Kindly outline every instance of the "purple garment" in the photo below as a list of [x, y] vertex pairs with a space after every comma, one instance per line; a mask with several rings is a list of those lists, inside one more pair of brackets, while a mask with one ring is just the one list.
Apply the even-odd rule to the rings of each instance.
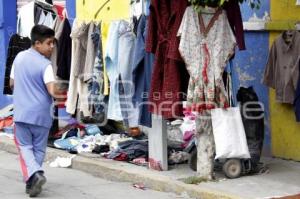
[[246, 49], [245, 44], [244, 36], [243, 23], [240, 8], [238, 0], [229, 0], [231, 1], [226, 1], [224, 4], [224, 8], [226, 11], [228, 20], [232, 30], [236, 38], [237, 43], [240, 50], [244, 50]]
[[184, 93], [186, 93], [189, 79], [189, 75], [179, 53], [178, 48], [180, 40], [177, 36], [177, 33], [183, 17], [185, 9], [188, 5], [188, 0], [151, 0], [147, 34], [146, 43], [146, 52], [155, 54], [155, 60], [153, 66], [153, 70], [150, 89], [149, 100], [151, 103], [149, 106], [149, 111], [157, 115], [161, 115], [165, 118], [173, 118], [177, 116], [182, 116], [182, 104], [179, 103], [184, 100]]

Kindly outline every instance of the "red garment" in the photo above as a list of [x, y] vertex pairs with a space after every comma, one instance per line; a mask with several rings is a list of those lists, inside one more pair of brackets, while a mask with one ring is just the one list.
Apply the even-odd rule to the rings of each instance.
[[246, 49], [244, 37], [243, 23], [241, 13], [239, 4], [238, 0], [229, 0], [231, 1], [226, 1], [224, 4], [224, 10], [226, 10], [228, 21], [234, 34], [236, 38], [237, 43], [239, 48], [239, 50], [244, 50]]
[[8, 116], [10, 117], [2, 118], [0, 120], [0, 130], [4, 128], [5, 127], [7, 127], [12, 126], [13, 122], [13, 117], [12, 116]]
[[64, 18], [63, 13], [63, 12], [65, 8], [62, 6], [58, 5], [54, 5], [61, 20]]
[[121, 161], [127, 161], [128, 159], [128, 157], [126, 153], [120, 153], [120, 155], [118, 155], [118, 156], [114, 158], [114, 160]]
[[68, 124], [68, 125], [60, 129], [56, 132], [54, 132], [54, 134], [50, 137], [53, 138], [57, 139], [61, 138], [64, 133], [74, 128], [79, 128], [81, 130], [85, 129], [85, 126], [78, 124]]
[[182, 115], [182, 105], [177, 103], [183, 101], [183, 96], [186, 94], [189, 77], [184, 63], [182, 60], [178, 50], [180, 39], [176, 36], [183, 17], [183, 15], [188, 4], [188, 0], [151, 0], [147, 35], [146, 42], [146, 51], [155, 54], [155, 59], [150, 90], [149, 101], [153, 103], [148, 109], [153, 113], [161, 115], [165, 118], [172, 118]]

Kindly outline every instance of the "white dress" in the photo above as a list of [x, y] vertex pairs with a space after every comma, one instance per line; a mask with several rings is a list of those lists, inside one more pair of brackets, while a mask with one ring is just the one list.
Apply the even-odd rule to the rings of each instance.
[[226, 14], [226, 12], [221, 9], [215, 9], [215, 14], [198, 14], [191, 6], [186, 9], [178, 34], [180, 40], [179, 51], [186, 64], [187, 69], [190, 75], [187, 100], [187, 107], [194, 111], [199, 111], [221, 107], [228, 107], [228, 97], [226, 93], [222, 77], [223, 72], [227, 62], [234, 51], [236, 44], [235, 38], [228, 21]]

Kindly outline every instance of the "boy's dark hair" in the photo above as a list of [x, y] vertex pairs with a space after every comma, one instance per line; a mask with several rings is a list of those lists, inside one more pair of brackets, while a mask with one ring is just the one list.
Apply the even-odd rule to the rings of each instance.
[[50, 38], [55, 36], [55, 34], [54, 30], [51, 29], [46, 26], [42, 25], [36, 25], [32, 28], [31, 33], [31, 44], [34, 45], [36, 41], [44, 42], [47, 38]]

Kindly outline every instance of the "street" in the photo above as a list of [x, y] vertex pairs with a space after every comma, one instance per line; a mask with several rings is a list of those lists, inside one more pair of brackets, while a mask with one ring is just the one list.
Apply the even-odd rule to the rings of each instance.
[[[45, 164], [44, 165], [45, 175], [47, 178], [47, 183], [43, 186], [43, 191], [39, 196], [39, 198], [72, 199], [121, 199], [165, 199], [187, 199], [188, 197], [184, 195], [180, 196], [174, 194], [155, 191], [147, 189], [143, 190], [133, 187], [132, 183], [113, 182], [98, 178], [80, 171], [72, 169], [58, 168], [52, 168]], [[0, 150], [0, 184], [1, 186], [0, 191], [1, 199], [23, 199], [28, 197], [25, 193], [25, 185], [22, 181], [22, 179], [18, 156]]]

